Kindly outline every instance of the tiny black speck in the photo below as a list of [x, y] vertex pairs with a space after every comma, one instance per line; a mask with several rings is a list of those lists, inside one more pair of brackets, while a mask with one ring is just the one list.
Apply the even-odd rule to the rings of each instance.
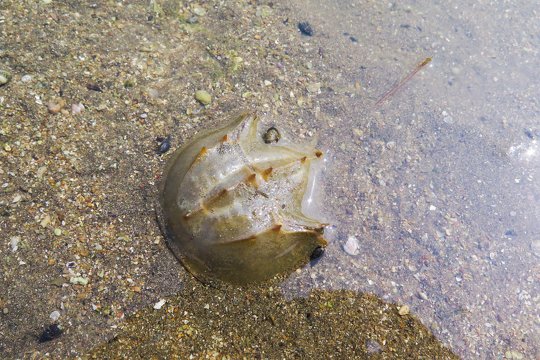
[[357, 38], [353, 37], [355, 36], [350, 36], [349, 38], [353, 43], [357, 43], [358, 42]]
[[62, 334], [62, 330], [59, 328], [57, 324], [51, 324], [42, 332], [38, 339], [39, 343], [42, 343], [47, 342], [53, 340], [57, 338]]
[[300, 22], [302, 23], [298, 23], [298, 28], [302, 34], [306, 35], [307, 36], [311, 36], [315, 33], [314, 32], [309, 22]]

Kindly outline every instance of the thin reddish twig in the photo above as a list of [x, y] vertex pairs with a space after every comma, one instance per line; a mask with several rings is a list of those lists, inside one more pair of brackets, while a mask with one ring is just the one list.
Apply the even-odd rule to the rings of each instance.
[[428, 57], [425, 59], [420, 63], [396, 85], [388, 91], [375, 103], [374, 107], [378, 106], [379, 105], [385, 101], [399, 90], [417, 73], [433, 59], [430, 57]]

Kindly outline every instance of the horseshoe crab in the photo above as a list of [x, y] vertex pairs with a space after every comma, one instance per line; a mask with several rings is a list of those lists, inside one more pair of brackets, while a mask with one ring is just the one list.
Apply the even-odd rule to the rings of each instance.
[[[216, 279], [235, 284], [247, 284], [267, 280], [278, 274], [290, 272], [309, 261], [311, 253], [327, 244], [323, 236], [324, 224], [305, 214], [313, 213], [314, 195], [316, 191], [315, 174], [324, 154], [311, 146], [295, 144], [272, 134], [272, 142], [261, 132], [258, 116], [253, 112], [243, 112], [224, 127], [201, 134], [176, 151], [170, 159], [165, 173], [160, 196], [160, 219], [170, 248], [186, 269], [203, 282], [211, 282]], [[278, 130], [271, 128], [273, 134]]]

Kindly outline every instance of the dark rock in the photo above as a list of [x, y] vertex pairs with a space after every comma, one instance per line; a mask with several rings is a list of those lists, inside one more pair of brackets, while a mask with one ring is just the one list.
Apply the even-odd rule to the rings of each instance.
[[302, 34], [306, 35], [307, 36], [313, 36], [314, 32], [309, 22], [302, 22], [298, 24], [298, 28]]

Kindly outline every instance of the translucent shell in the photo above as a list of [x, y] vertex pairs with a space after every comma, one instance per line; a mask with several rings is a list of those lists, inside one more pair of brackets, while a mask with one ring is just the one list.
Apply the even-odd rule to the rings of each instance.
[[215, 279], [237, 284], [245, 284], [267, 280], [277, 274], [289, 272], [306, 263], [314, 250], [327, 244], [322, 235], [324, 227], [322, 223], [305, 215], [303, 211], [310, 207], [313, 200], [313, 190], [316, 186], [313, 179], [315, 164], [321, 162], [322, 152], [310, 146], [288, 143], [285, 138], [277, 142], [265, 143], [256, 113], [247, 112], [241, 114], [225, 127], [200, 135], [173, 154], [165, 174], [161, 196], [161, 221], [167, 236], [169, 247], [191, 273], [204, 282], [210, 282]]

